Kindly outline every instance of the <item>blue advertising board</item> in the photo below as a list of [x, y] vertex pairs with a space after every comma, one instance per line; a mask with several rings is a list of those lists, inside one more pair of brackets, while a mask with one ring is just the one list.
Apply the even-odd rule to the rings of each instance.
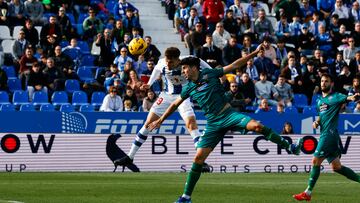
[[[117, 113], [107, 112], [72, 112], [68, 113], [54, 111], [56, 112], [0, 112], [0, 132], [5, 133], [69, 133], [104, 134], [117, 133], [134, 134], [141, 128], [147, 116], [147, 112], [121, 112]], [[293, 126], [295, 134], [319, 134], [319, 130], [312, 129], [312, 123], [315, 119], [315, 115], [297, 114], [270, 114], [249, 114], [251, 117], [272, 128], [277, 132], [281, 132], [285, 122], [290, 122]], [[360, 114], [341, 114], [340, 116], [338, 129], [340, 134], [348, 134], [355, 135], [360, 134]], [[161, 127], [154, 133], [159, 134], [187, 134], [184, 122], [177, 112], [166, 120]], [[206, 125], [206, 120], [202, 112], [197, 112], [196, 115], [199, 129], [204, 129]]]

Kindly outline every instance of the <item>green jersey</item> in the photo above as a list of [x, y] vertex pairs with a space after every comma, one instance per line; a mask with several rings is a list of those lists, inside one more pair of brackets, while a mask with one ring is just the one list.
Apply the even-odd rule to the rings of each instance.
[[317, 100], [317, 110], [319, 114], [320, 120], [320, 127], [321, 134], [333, 133], [337, 132], [337, 128], [338, 124], [339, 114], [342, 104], [346, 102], [347, 97], [346, 95], [335, 92], [331, 93], [325, 97], [319, 97]]
[[228, 101], [227, 97], [225, 95], [225, 91], [223, 86], [220, 82], [219, 77], [223, 76], [224, 74], [223, 68], [218, 68], [214, 69], [201, 69], [198, 80], [195, 82], [189, 81], [189, 83], [184, 86], [181, 93], [181, 97], [184, 99], [190, 97], [198, 103], [198, 104], [205, 113], [206, 118], [215, 118], [218, 114], [224, 107]]

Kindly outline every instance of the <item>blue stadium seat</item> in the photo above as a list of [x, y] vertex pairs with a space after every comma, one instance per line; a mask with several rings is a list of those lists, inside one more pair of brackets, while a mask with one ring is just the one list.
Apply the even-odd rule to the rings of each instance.
[[21, 90], [22, 90], [21, 86], [21, 82], [18, 78], [14, 78], [12, 79], [8, 79], [7, 83], [8, 85], [9, 90], [12, 94], [14, 91]]
[[0, 105], [5, 104], [10, 104], [9, 96], [7, 92], [5, 91], [0, 91]]
[[52, 100], [51, 98], [52, 103], [55, 107], [59, 107], [61, 105], [66, 104], [70, 104], [69, 102], [67, 93], [64, 91], [55, 91], [52, 96]]
[[72, 100], [72, 105], [76, 107], [76, 108], [82, 106], [80, 105], [85, 105], [89, 104], [88, 101], [87, 94], [85, 92], [81, 91], [75, 91], [74, 93], [73, 91]]
[[96, 108], [100, 107], [102, 105], [103, 101], [103, 100], [106, 95], [104, 92], [93, 92], [92, 94], [91, 101], [91, 105], [92, 105]]
[[66, 13], [66, 14], [68, 17], [73, 27], [77, 26], [76, 25], [76, 23], [74, 15], [71, 13]]
[[69, 45], [69, 42], [67, 40], [63, 40], [61, 41], [60, 41], [59, 45], [63, 48]]
[[81, 66], [92, 66], [94, 65], [95, 57], [91, 55], [84, 55], [81, 60], [80, 65]]
[[316, 107], [308, 106], [309, 107], [304, 107], [303, 110], [303, 114], [309, 114], [313, 115], [317, 114]]
[[35, 91], [32, 100], [33, 105], [38, 106], [42, 105], [43, 104], [49, 104], [49, 103], [48, 99], [49, 101], [48, 94], [45, 92], [39, 91]]
[[27, 91], [19, 90], [18, 90], [14, 92], [13, 97], [13, 102], [12, 102], [15, 106], [19, 106], [23, 104], [29, 104], [29, 96]]
[[298, 114], [299, 113], [296, 107], [292, 106], [291, 107], [287, 107], [284, 109], [286, 114]]
[[99, 80], [97, 79], [101, 79], [101, 75], [103, 72], [104, 68], [102, 67], [98, 67], [96, 68], [95, 79]]
[[63, 51], [64, 54], [68, 56], [73, 60], [77, 60], [78, 57], [80, 53], [80, 51], [76, 49], [67, 49]]
[[106, 2], [106, 7], [109, 11], [110, 13], [114, 14], [114, 9], [115, 5], [117, 2], [113, 0], [110, 0]]
[[55, 107], [51, 104], [42, 104], [40, 107], [40, 111], [55, 111]]
[[81, 67], [79, 67], [77, 71], [77, 73], [81, 81], [86, 82], [90, 82], [90, 83], [95, 81], [91, 68]]
[[90, 54], [90, 49], [88, 43], [84, 41], [78, 41], [77, 44], [79, 47], [81, 51], [84, 55], [86, 54]]
[[294, 104], [296, 107], [303, 108], [307, 106], [308, 106], [307, 100], [307, 96], [304, 94], [294, 94]]
[[65, 88], [66, 92], [70, 93], [71, 94], [75, 91], [79, 91], [80, 89], [80, 84], [78, 80], [73, 79], [69, 79], [65, 81]]
[[89, 104], [85, 104], [87, 105], [82, 105], [80, 106], [80, 110], [78, 111], [83, 112], [94, 112], [95, 111], [95, 107]]
[[73, 106], [70, 104], [63, 104], [60, 106], [60, 110], [58, 111], [63, 112], [74, 112], [75, 110], [74, 106]]
[[8, 79], [12, 79], [17, 78], [16, 75], [15, 69], [14, 66], [4, 66], [1, 68], [5, 71], [8, 78]]
[[[47, 19], [46, 23], [50, 22], [49, 21], [49, 19], [51, 16], [55, 16], [58, 14], [52, 13], [43, 13], [43, 17]], [[39, 34], [40, 34], [40, 33], [39, 32]]]
[[22, 104], [20, 107], [20, 111], [35, 111], [35, 109], [34, 105], [30, 104]]
[[79, 17], [78, 18], [78, 22], [77, 23], [81, 25], [82, 28], [83, 21], [90, 15], [87, 13], [80, 13]]
[[322, 95], [318, 94], [316, 94], [312, 96], [311, 106], [316, 106], [316, 100]]
[[16, 107], [12, 104], [3, 104], [2, 106], [1, 104], [0, 111], [16, 111], [15, 108]]

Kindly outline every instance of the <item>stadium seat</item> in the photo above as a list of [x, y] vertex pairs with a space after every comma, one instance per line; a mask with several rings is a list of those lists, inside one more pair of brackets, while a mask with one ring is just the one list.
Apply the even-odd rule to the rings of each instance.
[[35, 30], [36, 28], [39, 34], [40, 35], [42, 28], [42, 26], [34, 26]]
[[94, 56], [90, 55], [84, 55], [81, 60], [80, 66], [93, 66], [94, 64], [95, 59]]
[[13, 79], [17, 78], [16, 75], [14, 66], [4, 66], [1, 68], [5, 71], [8, 78], [9, 79]]
[[21, 30], [23, 26], [15, 26], [13, 30], [13, 35], [11, 36], [15, 39], [17, 39], [19, 35], [20, 31]]
[[299, 113], [296, 107], [292, 106], [290, 107], [286, 107], [285, 109], [285, 113], [288, 114], [298, 114]]
[[78, 60], [79, 56], [80, 54], [81, 56], [81, 52], [79, 50], [75, 49], [67, 49], [63, 51], [63, 55], [64, 54], [68, 56], [73, 60]]
[[86, 82], [93, 82], [95, 81], [91, 68], [83, 67], [79, 67], [77, 71], [77, 73], [81, 81]]
[[76, 107], [76, 108], [82, 106], [80, 105], [85, 105], [89, 104], [88, 101], [87, 94], [85, 92], [81, 91], [74, 91], [72, 97], [72, 105]]
[[61, 41], [60, 41], [59, 45], [63, 48], [69, 45], [69, 42], [67, 40], [63, 40]]
[[271, 14], [269, 8], [267, 4], [262, 2], [257, 2], [264, 8], [265, 12], [266, 16], [272, 15]]
[[51, 104], [42, 104], [40, 107], [40, 111], [55, 111], [55, 107]]
[[[52, 16], [56, 16], [56, 14], [55, 13], [51, 13], [47, 12], [49, 13], [43, 13], [43, 17], [47, 19], [46, 23], [50, 22], [49, 21], [49, 18]], [[40, 35], [40, 32], [39, 33]]]
[[70, 104], [69, 102], [67, 93], [64, 91], [55, 91], [52, 96], [52, 100], [51, 98], [52, 103], [55, 107], [59, 107], [61, 105], [66, 104]]
[[316, 101], [320, 96], [320, 94], [316, 94], [312, 96], [311, 106], [316, 106]]
[[6, 54], [12, 54], [12, 50], [13, 52], [12, 48], [14, 43], [14, 40], [10, 39], [4, 39], [1, 43], [2, 48], [3, 46], [3, 52]]
[[100, 107], [102, 105], [103, 101], [103, 100], [106, 95], [104, 92], [93, 92], [92, 94], [91, 101], [91, 105], [92, 105], [96, 108]]
[[90, 15], [87, 13], [80, 13], [79, 17], [78, 18], [78, 22], [77, 23], [81, 25], [82, 28], [82, 25], [83, 21]]
[[1, 104], [0, 111], [16, 111], [15, 106], [12, 104], [3, 104], [2, 106]]
[[106, 7], [110, 13], [114, 14], [114, 9], [115, 5], [117, 2], [113, 0], [110, 0], [106, 2]]
[[29, 96], [27, 91], [19, 90], [18, 90], [14, 92], [12, 102], [15, 106], [19, 106], [23, 104], [29, 104]]
[[18, 90], [22, 90], [21, 86], [21, 82], [18, 78], [14, 78], [12, 79], [8, 79], [8, 83], [7, 81], [8, 87], [10, 92], [13, 92]]
[[68, 17], [73, 27], [76, 27], [76, 23], [74, 15], [71, 13], [66, 13], [66, 14]]
[[303, 94], [294, 94], [294, 105], [299, 108], [303, 108], [307, 106], [308, 106], [307, 100], [307, 96]]
[[[10, 30], [8, 26], [4, 25], [0, 25], [0, 31], [1, 35], [0, 36], [0, 40], [3, 39], [1, 40], [8, 39], [12, 39], [12, 36], [10, 34]], [[3, 47], [4, 49], [6, 48], [4, 47]]]
[[0, 105], [5, 104], [10, 104], [9, 96], [7, 92], [5, 91], [0, 91]]
[[21, 105], [20, 106], [20, 111], [35, 111], [35, 109], [34, 105], [30, 104], [23, 104]]
[[80, 84], [78, 80], [73, 79], [69, 79], [65, 81], [65, 91], [70, 94], [73, 94], [74, 91], [79, 91], [80, 89]]
[[90, 51], [88, 43], [85, 41], [80, 41], [80, 39], [77, 43], [78, 46], [83, 54], [90, 54]]
[[95, 107], [89, 104], [85, 104], [87, 105], [82, 105], [80, 106], [80, 110], [78, 111], [83, 112], [94, 112], [95, 111]]
[[304, 107], [303, 110], [303, 114], [309, 114], [313, 115], [317, 114], [316, 108], [311, 106], [306, 106], [308, 107]]
[[58, 111], [63, 112], [74, 112], [75, 111], [74, 107], [70, 104], [63, 104], [60, 106], [60, 110]]
[[96, 80], [100, 81], [101, 79], [104, 80], [105, 78], [105, 74], [104, 76], [105, 72], [103, 67], [98, 67], [97, 69], [96, 67], [95, 78]]
[[265, 17], [269, 20], [270, 20], [271, 23], [274, 29], [277, 27], [277, 19], [275, 17], [271, 16], [270, 16]]
[[48, 98], [48, 94], [45, 92], [39, 91], [35, 91], [33, 95], [32, 102], [34, 106], [39, 106], [45, 104], [49, 104]]

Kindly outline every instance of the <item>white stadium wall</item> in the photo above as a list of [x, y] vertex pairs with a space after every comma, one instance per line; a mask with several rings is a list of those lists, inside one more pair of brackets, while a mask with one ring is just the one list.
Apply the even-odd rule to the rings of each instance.
[[[115, 168], [106, 153], [106, 145], [109, 135], [99, 134], [0, 134], [1, 143], [0, 160], [0, 172], [25, 172], [78, 171], [101, 172], [110, 172]], [[305, 148], [298, 157], [277, 148], [277, 145], [265, 140], [260, 135], [227, 135], [223, 142], [218, 145], [208, 159], [207, 163], [212, 166], [213, 172], [239, 173], [266, 172], [278, 173], [285, 172], [309, 172], [312, 155], [311, 151], [316, 144], [315, 138], [319, 136], [306, 136]], [[141, 171], [184, 172], [190, 169], [195, 150], [190, 135], [155, 135], [149, 137], [136, 156], [134, 162]], [[341, 136], [343, 153], [341, 162], [360, 173], [360, 136]], [[116, 143], [126, 153], [130, 150], [134, 135], [125, 134]], [[296, 140], [303, 135], [290, 135], [289, 139]], [[330, 171], [328, 164], [324, 162], [324, 172]], [[125, 169], [126, 173], [131, 170]]]

